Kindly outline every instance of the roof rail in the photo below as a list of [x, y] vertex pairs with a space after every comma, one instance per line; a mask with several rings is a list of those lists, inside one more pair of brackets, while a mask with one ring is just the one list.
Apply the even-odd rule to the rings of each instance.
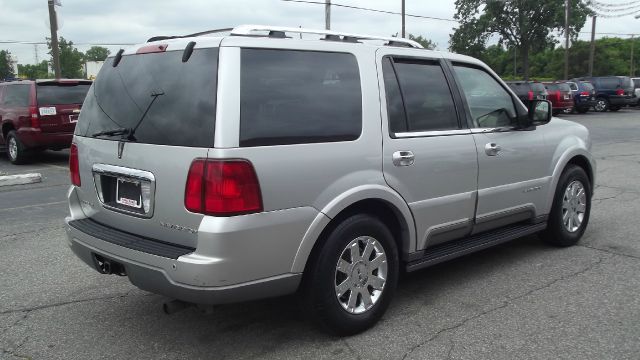
[[343, 41], [347, 41], [351, 42], [359, 40], [379, 40], [386, 41], [391, 45], [403, 45], [415, 48], [423, 48], [420, 44], [412, 40], [396, 37], [385, 37], [370, 35], [344, 33], [336, 31], [300, 28], [272, 26], [258, 25], [241, 25], [231, 29], [231, 35], [241, 36], [254, 35], [253, 32], [258, 31], [263, 31], [273, 33], [287, 33], [310, 34], [325, 35], [327, 39], [330, 36], [343, 36]]

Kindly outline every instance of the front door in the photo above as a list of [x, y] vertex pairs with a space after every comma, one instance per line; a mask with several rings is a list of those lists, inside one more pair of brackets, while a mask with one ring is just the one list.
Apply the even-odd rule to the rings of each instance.
[[521, 106], [503, 86], [486, 70], [478, 66], [458, 63], [454, 63], [453, 68], [457, 81], [466, 101], [472, 123], [470, 124], [477, 149], [479, 170], [478, 181], [478, 199], [474, 232], [479, 232], [516, 222], [533, 218], [539, 214], [539, 210], [543, 208], [550, 178], [548, 174], [550, 161], [542, 132], [533, 130], [518, 130], [516, 126], [516, 106]]
[[[382, 104], [383, 132], [383, 169], [385, 179], [408, 203], [415, 219], [417, 239], [417, 250], [466, 235], [471, 231], [474, 213], [477, 179], [477, 155], [472, 134], [460, 118], [464, 114], [458, 112], [450, 86], [451, 77], [447, 76], [440, 59], [415, 58], [411, 50], [404, 50], [408, 53], [403, 55], [384, 53], [378, 55], [378, 69], [382, 69], [380, 88], [385, 90]], [[415, 51], [420, 57], [424, 51]], [[380, 49], [387, 52], [392, 50]]]

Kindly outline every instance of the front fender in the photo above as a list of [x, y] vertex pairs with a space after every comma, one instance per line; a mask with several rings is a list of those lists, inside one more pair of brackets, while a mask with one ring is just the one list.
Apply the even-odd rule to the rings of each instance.
[[298, 273], [304, 271], [307, 260], [316, 242], [319, 238], [322, 232], [332, 219], [349, 206], [359, 201], [372, 199], [385, 201], [391, 206], [400, 214], [407, 225], [408, 235], [407, 239], [403, 239], [402, 247], [402, 251], [406, 253], [415, 251], [416, 243], [416, 233], [414, 220], [411, 211], [403, 198], [397, 193], [391, 189], [382, 185], [370, 184], [352, 188], [340, 194], [322, 208], [320, 213], [316, 217], [305, 234], [300, 244], [292, 266], [292, 273]]
[[547, 207], [543, 213], [550, 213], [559, 179], [567, 165], [572, 159], [578, 156], [585, 158], [588, 162], [591, 168], [586, 170], [592, 176], [592, 190], [595, 183], [596, 162], [592, 155], [588, 150], [588, 145], [581, 139], [577, 137], [574, 137], [561, 142], [558, 146], [554, 155], [553, 167], [551, 183], [546, 194], [547, 199], [546, 203]]

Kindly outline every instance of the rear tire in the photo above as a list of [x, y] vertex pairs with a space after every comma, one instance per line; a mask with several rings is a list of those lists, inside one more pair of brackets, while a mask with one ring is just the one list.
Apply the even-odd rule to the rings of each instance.
[[339, 224], [331, 231], [317, 250], [306, 269], [302, 286], [303, 296], [303, 310], [327, 332], [341, 336], [357, 334], [373, 326], [382, 316], [391, 302], [397, 284], [399, 269], [398, 251], [393, 236], [385, 224], [376, 217], [366, 214], [358, 214], [347, 218]]
[[582, 236], [588, 224], [591, 206], [591, 184], [585, 171], [580, 167], [573, 165], [569, 165], [563, 172], [560, 178], [557, 186], [547, 227], [545, 231], [540, 234], [544, 241], [552, 245], [562, 247], [572, 246], [578, 242]]
[[600, 97], [601, 98], [597, 98], [596, 103], [594, 106], [594, 110], [597, 112], [606, 112], [609, 108], [610, 107], [609, 102], [607, 99]]
[[23, 144], [17, 136], [16, 131], [12, 130], [7, 134], [6, 143], [6, 152], [9, 159], [11, 163], [18, 165], [19, 164], [24, 164], [27, 160], [27, 151]]

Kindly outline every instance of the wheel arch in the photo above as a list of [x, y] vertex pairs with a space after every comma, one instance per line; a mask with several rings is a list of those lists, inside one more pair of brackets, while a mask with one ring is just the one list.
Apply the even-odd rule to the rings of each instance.
[[11, 130], [15, 130], [15, 128], [14, 124], [10, 121], [6, 121], [2, 123], [2, 129], [1, 127], [2, 132], [2, 136], [5, 141], [8, 134]]
[[589, 179], [591, 186], [591, 195], [593, 195], [595, 186], [595, 175], [596, 165], [591, 154], [584, 148], [575, 147], [565, 152], [556, 164], [553, 172], [551, 184], [547, 196], [547, 213], [549, 212], [553, 202], [557, 185], [562, 172], [570, 165], [575, 165], [584, 169]]
[[387, 225], [394, 236], [400, 254], [408, 253], [415, 249], [416, 243], [414, 220], [409, 207], [401, 196], [390, 189], [380, 185], [366, 185], [349, 190], [337, 197], [323, 208], [306, 232], [296, 254], [292, 267], [292, 272], [303, 272], [308, 262], [313, 256], [328, 233], [344, 219], [353, 214], [360, 213], [367, 213], [377, 217]]

